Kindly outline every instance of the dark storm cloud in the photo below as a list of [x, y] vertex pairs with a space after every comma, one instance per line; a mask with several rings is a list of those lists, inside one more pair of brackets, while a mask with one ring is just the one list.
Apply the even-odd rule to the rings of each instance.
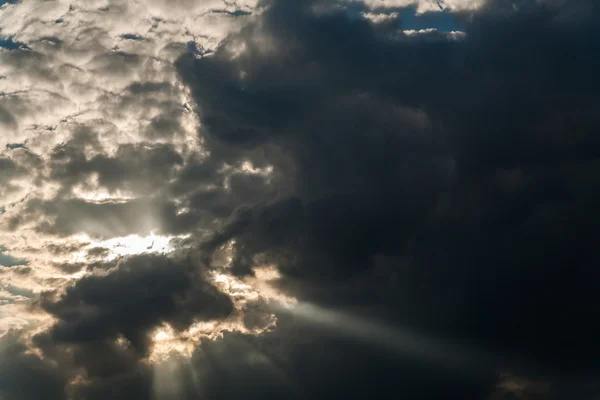
[[[368, 265], [368, 258], [388, 247], [398, 245], [398, 238], [409, 236], [427, 216], [452, 179], [454, 171], [452, 155], [446, 147], [440, 129], [420, 109], [391, 100], [386, 92], [393, 84], [408, 84], [420, 68], [411, 67], [407, 72], [395, 67], [412, 60], [405, 50], [440, 60], [456, 45], [443, 38], [432, 45], [386, 39], [366, 20], [352, 20], [340, 12], [314, 17], [308, 5], [293, 2], [287, 6], [276, 3], [259, 25], [251, 26], [238, 36], [230, 38], [215, 55], [196, 61], [185, 59], [180, 60], [180, 71], [192, 86], [209, 145], [220, 156], [238, 156], [238, 150], [274, 142], [293, 162], [282, 166], [277, 160], [268, 160], [284, 171], [294, 188], [295, 196], [267, 206], [240, 211], [236, 221], [221, 235], [215, 238], [215, 246], [233, 237], [240, 241], [235, 262], [236, 271], [248, 273], [253, 255], [268, 251], [289, 258], [290, 262], [280, 265], [288, 274], [345, 275]], [[232, 62], [230, 49], [243, 45], [248, 49]]]
[[[252, 255], [269, 250], [281, 250], [296, 259], [288, 267], [297, 272], [333, 275], [363, 268], [377, 247], [395, 246], [396, 239], [390, 234], [388, 244], [378, 239], [389, 235], [377, 231], [398, 225], [406, 225], [400, 235], [409, 235], [447, 187], [453, 175], [453, 162], [438, 129], [421, 110], [390, 102], [379, 93], [380, 84], [372, 75], [385, 79], [378, 71], [360, 71], [356, 63], [363, 63], [365, 68], [381, 69], [393, 59], [394, 43], [382, 44], [372, 26], [364, 20], [354, 21], [339, 13], [310, 20], [307, 9], [277, 6], [265, 17], [266, 33], [252, 31], [255, 27], [230, 40], [214, 57], [206, 57], [196, 62], [187, 59], [181, 60], [180, 70], [197, 91], [196, 98], [209, 145], [213, 146], [218, 156], [228, 157], [241, 149], [273, 141], [293, 162], [281, 165], [278, 159], [270, 160], [282, 169], [294, 190], [296, 197], [280, 200], [276, 205], [240, 211], [238, 219], [223, 236], [224, 240], [238, 234], [242, 239], [236, 259], [237, 272], [247, 272]], [[238, 40], [250, 48], [232, 63], [229, 59], [229, 46], [238, 46]], [[252, 39], [262, 34], [267, 36], [264, 53]], [[343, 39], [355, 45], [340, 49], [339, 39], [350, 32], [357, 37]], [[251, 161], [266, 162], [247, 153]], [[373, 240], [362, 240], [372, 234]], [[330, 265], [327, 272], [321, 264]], [[344, 232], [341, 238], [334, 232]]]
[[131, 342], [135, 349], [143, 354], [147, 350], [149, 330], [162, 322], [168, 322], [178, 329], [184, 329], [196, 320], [208, 320], [224, 318], [233, 311], [231, 300], [202, 278], [194, 266], [164, 257], [148, 255], [140, 255], [124, 260], [115, 270], [111, 271], [105, 276], [92, 276], [81, 279], [63, 295], [57, 298], [51, 293], [47, 293], [42, 296], [41, 307], [59, 319], [48, 334], [42, 334], [38, 339], [42, 345], [47, 346], [48, 341], [56, 343], [84, 343], [107, 339], [116, 340], [120, 334]]
[[[270, 8], [254, 23], [228, 38], [214, 54], [200, 59], [188, 55], [178, 61], [179, 72], [194, 94], [205, 140], [214, 157], [270, 163], [287, 179], [286, 194], [250, 207], [238, 208], [229, 225], [203, 246], [210, 251], [235, 238], [234, 270], [239, 274], [250, 274], [257, 258], [276, 263], [283, 275], [279, 285], [302, 299], [340, 305], [351, 303], [371, 307], [374, 313], [440, 333], [486, 344], [500, 351], [510, 350], [563, 371], [598, 374], [595, 363], [600, 353], [593, 315], [600, 301], [594, 285], [598, 278], [598, 174], [600, 101], [598, 8], [590, 1], [505, 2], [492, 0], [472, 15], [459, 15], [467, 35], [460, 41], [441, 34], [408, 36], [337, 10], [315, 15], [313, 2], [266, 2]], [[291, 163], [256, 151], [274, 145]]]
[[15, 336], [9, 334], [0, 339], [0, 398], [5, 399], [32, 400], [39, 399], [42, 393], [44, 399], [53, 400], [66, 400], [66, 379], [56, 365], [50, 363], [29, 352], [26, 346], [19, 342]]

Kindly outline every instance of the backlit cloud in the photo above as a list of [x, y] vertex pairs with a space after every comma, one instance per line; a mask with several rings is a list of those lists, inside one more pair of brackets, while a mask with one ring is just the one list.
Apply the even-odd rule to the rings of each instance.
[[598, 164], [600, 15], [592, 0], [234, 0], [117, 0], [53, 1], [23, 0], [0, 5], [0, 400], [201, 399], [459, 398], [476, 400], [536, 396], [546, 399], [588, 399], [594, 394], [600, 351], [593, 316], [600, 302], [597, 292]]

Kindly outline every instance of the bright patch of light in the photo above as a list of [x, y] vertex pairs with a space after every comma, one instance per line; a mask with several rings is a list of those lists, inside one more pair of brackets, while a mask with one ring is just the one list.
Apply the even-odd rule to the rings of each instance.
[[273, 171], [273, 166], [271, 165], [262, 168], [256, 167], [250, 162], [246, 161], [241, 164], [241, 165], [239, 169], [241, 172], [260, 175], [264, 177], [268, 177]]
[[[386, 9], [401, 8], [415, 6], [417, 15], [429, 12], [440, 12], [449, 11], [453, 12], [464, 11], [474, 11], [481, 7], [485, 4], [485, 0], [367, 0], [363, 2], [371, 9]], [[348, 0], [351, 2], [355, 2], [358, 0]]]
[[254, 277], [243, 280], [222, 272], [212, 271], [212, 281], [225, 293], [232, 299], [236, 312], [229, 318], [225, 320], [205, 321], [197, 321], [183, 331], [176, 331], [166, 323], [156, 328], [151, 335], [152, 341], [152, 347], [148, 360], [153, 363], [161, 363], [178, 356], [189, 357], [204, 337], [213, 340], [221, 337], [225, 331], [257, 335], [275, 328], [277, 323], [276, 316], [267, 309], [263, 311], [268, 314], [267, 322], [264, 326], [253, 328], [247, 328], [244, 323], [244, 307], [249, 303], [263, 299], [280, 303], [282, 307], [291, 307], [297, 300], [284, 295], [274, 288], [270, 286], [270, 282], [280, 277], [277, 269], [273, 266], [256, 267]]
[[298, 301], [294, 298], [286, 295], [277, 289], [273, 284], [280, 276], [279, 272], [275, 266], [265, 266], [255, 267], [254, 272], [254, 276], [241, 279], [235, 277], [231, 275], [220, 272], [213, 272], [212, 276], [215, 283], [222, 291], [229, 295], [239, 308], [249, 301], [262, 299], [275, 301], [285, 305], [293, 305]]
[[427, 29], [413, 30], [404, 30], [403, 33], [408, 36], [414, 36], [426, 34], [429, 34], [437, 32], [437, 29], [435, 28], [425, 28]]
[[112, 203], [124, 203], [135, 198], [132, 196], [116, 196], [112, 194], [105, 190], [99, 190], [92, 192], [80, 190], [79, 188], [74, 188], [73, 192], [78, 199], [93, 203], [111, 202]]
[[174, 250], [171, 241], [174, 239], [181, 239], [187, 236], [163, 236], [151, 234], [147, 236], [131, 235], [124, 237], [113, 238], [103, 241], [93, 243], [90, 247], [100, 247], [107, 248], [109, 252], [107, 259], [110, 260], [123, 256], [127, 256], [146, 253], [168, 253]]
[[154, 339], [157, 342], [163, 342], [169, 340], [171, 336], [166, 330], [160, 330], [155, 334]]
[[152, 363], [158, 363], [181, 356], [186, 357], [190, 357], [195, 349], [199, 346], [202, 339], [207, 339], [214, 340], [222, 337], [223, 332], [240, 332], [246, 334], [257, 335], [270, 330], [276, 326], [276, 318], [272, 316], [270, 323], [261, 328], [251, 329], [246, 328], [242, 320], [243, 314], [239, 313], [226, 320], [202, 321], [194, 323], [189, 327], [182, 331], [175, 331], [170, 325], [165, 323], [157, 328], [151, 335], [152, 341], [152, 345], [148, 360]]
[[425, 28], [427, 29], [413, 30], [404, 30], [403, 32], [406, 36], [411, 37], [415, 37], [421, 35], [433, 34], [437, 32], [444, 35], [451, 40], [461, 40], [466, 37], [466, 33], [461, 31], [457, 31], [441, 32], [434, 28]]
[[238, 298], [242, 299], [244, 301], [257, 299], [260, 295], [258, 291], [251, 286], [240, 280], [230, 275], [219, 273], [214, 273], [213, 276], [214, 282], [226, 293], [235, 299]]
[[196, 344], [197, 340], [195, 340], [184, 333], [177, 334], [169, 324], [165, 324], [158, 328], [153, 335], [153, 344], [150, 357], [150, 361], [155, 362], [166, 360], [173, 354], [190, 356]]
[[226, 164], [223, 167], [222, 171], [230, 174], [225, 181], [225, 186], [228, 190], [230, 188], [229, 183], [230, 178], [232, 174], [255, 175], [260, 176], [265, 179], [265, 182], [270, 183], [270, 179], [275, 168], [271, 164], [264, 167], [257, 167], [253, 165], [250, 161], [244, 161], [238, 166], [233, 166]]
[[0, 316], [0, 338], [6, 335], [9, 331], [14, 330], [21, 330], [30, 323], [23, 318], [13, 317], [4, 317]]
[[384, 22], [386, 22], [394, 20], [398, 18], [398, 13], [395, 12], [387, 14], [388, 13], [376, 13], [368, 12], [366, 13], [364, 12], [360, 14], [366, 19], [367, 19], [376, 24]]
[[189, 357], [200, 343], [202, 338], [215, 339], [221, 336], [223, 331], [238, 331], [246, 333], [254, 333], [245, 329], [242, 324], [237, 318], [227, 321], [209, 321], [197, 322], [191, 325], [188, 329], [179, 332], [174, 330], [170, 325], [165, 323], [157, 328], [152, 335], [152, 346], [150, 354], [148, 358], [150, 362], [157, 363], [162, 362], [174, 357], [180, 356]]

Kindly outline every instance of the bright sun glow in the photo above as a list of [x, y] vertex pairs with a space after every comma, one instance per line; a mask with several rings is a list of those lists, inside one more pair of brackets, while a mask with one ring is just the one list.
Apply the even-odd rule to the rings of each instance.
[[114, 259], [119, 257], [146, 253], [167, 253], [174, 250], [170, 240], [177, 238], [184, 238], [179, 236], [175, 237], [163, 236], [152, 234], [144, 237], [137, 235], [131, 235], [124, 237], [114, 238], [104, 241], [93, 243], [93, 247], [100, 247], [107, 248], [109, 251], [108, 259]]

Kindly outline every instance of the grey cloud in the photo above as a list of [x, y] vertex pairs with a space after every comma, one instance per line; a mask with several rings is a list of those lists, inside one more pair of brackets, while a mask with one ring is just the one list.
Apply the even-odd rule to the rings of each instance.
[[[293, 184], [285, 196], [236, 210], [229, 224], [203, 246], [209, 252], [235, 239], [233, 268], [238, 275], [250, 274], [258, 259], [276, 264], [284, 276], [279, 284], [299, 297], [332, 304], [363, 304], [393, 320], [528, 355], [552, 368], [583, 368], [597, 375], [593, 361], [600, 350], [592, 338], [597, 333], [589, 316], [600, 301], [588, 283], [597, 279], [595, 245], [597, 182], [593, 178], [598, 151], [598, 56], [598, 15], [589, 2], [563, 3], [524, 1], [517, 6], [491, 0], [475, 13], [456, 16], [465, 27], [465, 37], [458, 41], [439, 34], [410, 36], [350, 15], [343, 8], [316, 15], [311, 6], [319, 2], [265, 2], [269, 9], [253, 24], [227, 39], [214, 54], [200, 58], [188, 55], [178, 60], [179, 73], [192, 90], [208, 148], [220, 157], [240, 159], [268, 144], [282, 150], [292, 162], [281, 166], [278, 159], [266, 159]], [[365, 293], [358, 277], [377, 283], [376, 275], [398, 276], [396, 286], [377, 286]], [[569, 346], [558, 345], [568, 337]]]
[[59, 255], [67, 253], [72, 253], [80, 250], [88, 244], [84, 244], [86, 243], [60, 244], [51, 243], [43, 247], [53, 255]]
[[272, 321], [271, 315], [275, 315], [271, 311], [269, 302], [264, 299], [260, 298], [257, 300], [251, 301], [244, 305], [242, 312], [244, 325], [248, 330], [263, 329], [269, 326]]
[[[39, 305], [57, 318], [57, 322], [49, 331], [34, 336], [34, 343], [42, 349], [45, 357], [60, 363], [68, 374], [75, 374], [81, 370], [85, 371], [86, 383], [71, 385], [70, 389], [76, 399], [101, 399], [107, 396], [117, 399], [146, 399], [151, 397], [153, 374], [152, 369], [144, 359], [148, 354], [151, 329], [166, 321], [176, 329], [186, 329], [192, 322], [227, 318], [233, 311], [231, 300], [206, 281], [201, 271], [184, 259], [176, 259], [150, 255], [139, 255], [123, 260], [106, 274], [83, 278], [61, 295], [48, 293], [42, 295]], [[123, 342], [116, 340], [122, 337], [128, 341]]]
[[130, 40], [144, 40], [143, 36], [142, 36], [135, 34], [125, 34], [120, 36], [122, 37], [122, 38]]
[[[154, 204], [150, 201], [142, 200], [133, 200], [126, 202], [113, 202], [109, 201], [97, 203], [76, 199], [66, 200], [43, 201], [33, 200], [29, 201], [26, 212], [12, 218], [11, 223], [13, 230], [27, 222], [36, 221], [36, 229], [41, 232], [62, 236], [68, 236], [79, 233], [86, 233], [93, 237], [100, 238], [109, 238], [117, 236], [126, 236], [132, 234], [147, 234], [157, 227], [155, 213], [160, 210], [160, 204]], [[44, 218], [49, 216], [49, 220]]]
[[[364, 236], [382, 229], [383, 224], [404, 224], [405, 230], [427, 217], [427, 210], [448, 187], [453, 175], [453, 160], [439, 130], [421, 110], [392, 102], [373, 89], [380, 89], [374, 76], [385, 81], [385, 57], [393, 61], [394, 53], [384, 47], [403, 49], [398, 43], [379, 40], [374, 27], [367, 21], [350, 21], [341, 13], [311, 20], [309, 8], [296, 3], [288, 7], [276, 3], [262, 21], [263, 32], [256, 26], [227, 41], [216, 54], [196, 61], [185, 59], [180, 60], [180, 71], [192, 86], [209, 145], [214, 147], [220, 155], [272, 141], [291, 159], [291, 163], [275, 165], [293, 184], [296, 199], [281, 200], [276, 205], [239, 212], [239, 217], [222, 236], [224, 241], [234, 236], [240, 243], [235, 264], [239, 272], [247, 272], [253, 255], [270, 250], [291, 253], [294, 265], [286, 266], [291, 274], [311, 273], [329, 275], [322, 265], [340, 272], [353, 270], [350, 266], [365, 267], [370, 252], [387, 245], [373, 241], [374, 249], [365, 250]], [[347, 51], [338, 45], [335, 35], [351, 31], [357, 39]], [[230, 48], [239, 42], [246, 44], [248, 50], [231, 62]], [[382, 71], [359, 71], [357, 62]], [[264, 51], [257, 38], [269, 37]], [[217, 237], [215, 247], [223, 244]]]
[[138, 55], [119, 51], [113, 51], [115, 52], [110, 52], [97, 56], [90, 61], [87, 66], [91, 72], [99, 74], [117, 77], [124, 77], [134, 73], [135, 69], [139, 68], [143, 58]]
[[50, 157], [50, 178], [61, 182], [63, 186], [62, 190], [67, 191], [77, 184], [85, 184], [95, 174], [99, 186], [105, 188], [111, 192], [118, 190], [140, 194], [149, 194], [160, 190], [174, 174], [173, 169], [183, 163], [183, 158], [171, 145], [150, 143], [123, 144], [118, 147], [115, 153], [110, 155], [106, 154], [97, 134], [93, 131], [82, 127], [76, 130], [68, 142], [59, 145], [55, 147]]
[[57, 268], [61, 271], [67, 274], [73, 274], [78, 272], [85, 268], [85, 264], [81, 263], [62, 263], [57, 265]]
[[35, 79], [40, 85], [49, 84], [59, 79], [51, 65], [53, 61], [52, 57], [38, 51], [33, 50], [29, 48], [21, 48], [2, 52], [2, 60], [4, 64], [12, 69], [18, 70], [20, 74], [26, 75], [27, 79]]
[[45, 361], [28, 351], [27, 347], [18, 341], [14, 335], [10, 334], [0, 339], [0, 397], [8, 399], [30, 400], [39, 399], [42, 392], [45, 399], [52, 400], [66, 400], [66, 378], [57, 366]]
[[178, 93], [178, 89], [169, 83], [163, 82], [134, 82], [121, 93], [117, 101], [116, 112], [121, 114], [125, 117], [130, 118], [134, 116], [142, 122], [147, 122], [142, 133], [147, 140], [169, 139], [173, 139], [181, 135], [184, 130], [182, 126], [183, 119], [188, 113], [184, 105], [177, 101]]
[[0, 181], [2, 184], [6, 184], [15, 177], [17, 171], [17, 167], [16, 163], [12, 160], [8, 158], [0, 158]]
[[[16, 261], [20, 264], [11, 266], [7, 267], [10, 268], [10, 272], [14, 273], [14, 274], [23, 276], [27, 276], [31, 274], [33, 270], [30, 266], [27, 266], [28, 262], [25, 260], [18, 260]], [[13, 262], [15, 261], [11, 260], [9, 260]]]
[[170, 145], [146, 145], [124, 145], [120, 146], [114, 157], [95, 157], [90, 160], [90, 169], [98, 174], [100, 184], [111, 189], [126, 186], [124, 183], [132, 187], [132, 191], [139, 193], [148, 191], [161, 186], [173, 175], [173, 168], [183, 163], [182, 157]]
[[90, 249], [87, 251], [88, 256], [92, 257], [93, 258], [102, 258], [106, 257], [109, 253], [109, 249], [107, 248], [99, 247], [95, 247]]
[[59, 319], [49, 333], [40, 336], [39, 341], [44, 344], [49, 340], [58, 343], [83, 343], [106, 339], [116, 340], [120, 334], [130, 341], [136, 350], [143, 354], [147, 349], [149, 330], [163, 321], [168, 322], [178, 329], [184, 329], [195, 320], [208, 320], [226, 318], [233, 310], [230, 299], [204, 280], [203, 276], [194, 270], [195, 266], [185, 264], [184, 260], [171, 260], [164, 257], [148, 255], [133, 256], [121, 262], [117, 269], [104, 276], [94, 276], [83, 278], [73, 287], [68, 289], [63, 296], [56, 299], [50, 294], [42, 295], [41, 306]]
[[73, 262], [55, 263], [53, 267], [66, 274], [73, 274], [85, 270], [92, 272], [97, 271], [107, 271], [114, 268], [118, 265], [119, 261], [120, 260], [116, 259], [110, 261], [106, 261], [105, 257], [109, 250], [105, 248], [96, 247], [88, 250], [87, 254], [89, 255], [91, 259], [98, 259], [98, 261], [83, 263], [85, 262]]
[[[509, 366], [527, 379], [549, 381], [556, 399], [584, 398], [593, 391], [577, 387], [579, 376], [598, 378], [599, 349], [593, 316], [600, 301], [597, 291], [598, 172], [598, 89], [599, 13], [592, 1], [488, 1], [474, 12], [453, 10], [453, 17], [465, 32], [461, 40], [440, 31], [404, 32], [401, 18], [375, 23], [360, 14], [373, 9], [373, 2], [262, 1], [263, 12], [250, 15], [239, 33], [230, 34], [213, 53], [192, 44], [175, 65], [194, 102], [184, 104], [175, 85], [152, 82], [146, 68], [156, 60], [135, 53], [133, 46], [152, 42], [119, 39], [120, 50], [108, 51], [102, 42], [108, 35], [105, 29], [90, 29], [79, 36], [95, 57], [85, 68], [107, 81], [102, 103], [121, 110], [120, 119], [139, 113], [145, 128], [140, 134], [151, 143], [114, 145], [92, 129], [76, 129], [48, 158], [47, 170], [32, 161], [24, 164], [43, 171], [64, 188], [55, 199], [27, 199], [21, 214], [10, 214], [13, 230], [33, 222], [39, 232], [63, 237], [82, 232], [98, 238], [150, 233], [195, 233], [185, 243], [199, 245], [207, 261], [225, 244], [233, 244], [233, 274], [251, 276], [257, 265], [275, 264], [282, 276], [272, 284], [285, 293], [344, 313], [349, 308], [395, 326], [406, 326], [506, 354], [518, 353], [543, 369], [509, 359]], [[227, 332], [221, 339], [203, 342], [190, 361], [174, 369], [183, 385], [160, 388], [165, 399], [247, 398], [369, 398], [377, 387], [379, 397], [484, 399], [497, 394], [495, 373], [467, 376], [458, 367], [451, 373], [353, 341], [323, 327], [278, 315], [277, 329], [257, 337]], [[73, 387], [77, 399], [149, 398], [161, 383], [139, 359], [148, 351], [148, 332], [164, 320], [181, 330], [195, 319], [225, 318], [234, 310], [230, 300], [184, 262], [145, 255], [125, 260], [119, 265], [67, 264], [57, 267], [68, 274], [83, 269], [106, 276], [85, 276], [62, 295], [43, 294], [40, 305], [59, 321], [51, 330], [35, 338], [45, 355], [74, 370], [84, 368], [89, 382]], [[92, 174], [107, 191], [130, 190], [135, 200], [96, 202], [70, 198], [74, 186], [85, 184]], [[175, 146], [190, 108], [199, 116], [202, 154]], [[21, 97], [4, 98], [1, 120], [12, 127], [27, 112]], [[243, 316], [246, 327], [265, 327], [268, 303], [246, 303]], [[33, 65], [38, 53], [11, 53], [12, 62], [47, 83], [48, 70]], [[244, 172], [244, 165], [274, 168], [268, 177]], [[8, 177], [16, 172], [15, 148], [4, 162]], [[96, 13], [116, 16], [124, 8], [110, 7]], [[114, 340], [122, 335], [134, 345], [126, 349]], [[184, 48], [178, 43], [167, 45], [160, 54]], [[91, 249], [90, 255], [102, 256], [102, 249]], [[109, 143], [116, 151], [104, 152]]]
[[130, 369], [127, 373], [118, 375], [116, 373], [107, 379], [94, 379], [87, 385], [81, 385], [75, 388], [75, 399], [80, 400], [102, 400], [108, 397], [116, 400], [141, 399], [139, 400], [152, 398], [152, 372], [147, 366], [137, 365], [138, 369]]
[[[420, 399], [438, 399], [452, 393], [463, 399], [483, 399], [491, 378], [483, 378], [474, 382], [463, 378], [460, 372], [454, 372], [451, 377], [446, 373], [429, 369], [426, 380], [421, 374], [418, 366], [415, 370], [414, 363], [403, 362], [376, 348], [341, 338], [333, 332], [310, 323], [281, 315], [278, 329], [259, 336], [225, 332], [223, 337], [215, 340], [204, 340], [189, 360], [176, 358], [157, 366], [151, 386], [153, 394], [162, 399], [169, 400], [183, 399], [192, 400], [209, 398], [230, 399], [252, 399], [257, 397], [271, 399], [322, 399], [337, 398], [360, 399], [372, 395], [375, 387], [379, 398], [392, 399], [408, 393]], [[138, 388], [138, 398], [144, 398], [146, 390]]]
[[14, 231], [31, 223], [37, 232], [62, 237], [67, 237], [75, 234], [84, 233], [95, 239], [107, 239], [135, 234], [145, 236], [151, 233], [173, 235], [184, 234], [221, 225], [217, 218], [233, 208], [230, 201], [220, 205], [211, 203], [204, 205], [198, 199], [194, 200], [201, 209], [180, 211], [180, 207], [163, 196], [125, 200], [88, 201], [76, 198], [56, 199], [44, 201], [37, 199], [28, 200], [24, 209], [18, 214], [7, 219], [7, 227]]
[[32, 153], [25, 148], [20, 147], [16, 147], [7, 152], [6, 156], [0, 155], [0, 198], [6, 202], [10, 195], [18, 192], [29, 183], [33, 183], [35, 185], [39, 184], [36, 173], [42, 162], [38, 156]]
[[4, 107], [0, 106], [0, 121], [2, 124], [4, 129], [16, 130], [17, 128], [17, 122], [14, 116], [7, 110]]

